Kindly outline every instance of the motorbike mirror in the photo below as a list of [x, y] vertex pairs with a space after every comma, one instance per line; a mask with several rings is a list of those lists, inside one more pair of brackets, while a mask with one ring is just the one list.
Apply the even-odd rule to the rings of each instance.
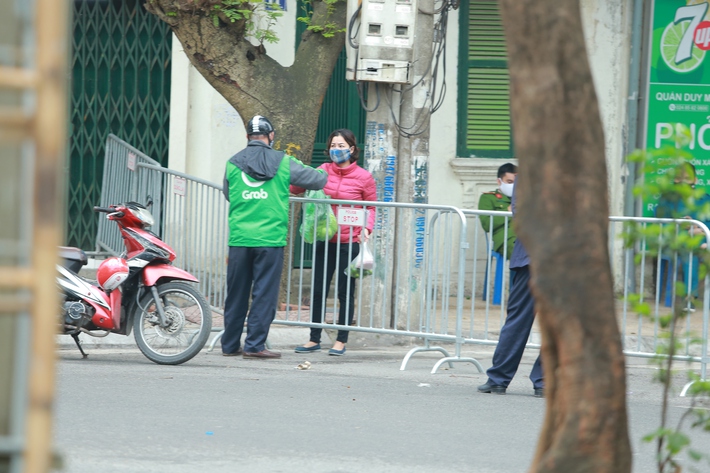
[[148, 208], [152, 207], [153, 203], [153, 200], [151, 196], [149, 195], [148, 194], [147, 199], [146, 208]]

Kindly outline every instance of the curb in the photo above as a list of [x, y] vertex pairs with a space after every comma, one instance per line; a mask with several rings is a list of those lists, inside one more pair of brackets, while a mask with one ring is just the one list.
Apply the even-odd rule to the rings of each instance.
[[[408, 337], [351, 331], [348, 344], [353, 347], [380, 347], [403, 346], [415, 346], [418, 339]], [[287, 327], [275, 325], [270, 328], [268, 340], [273, 347], [283, 349], [294, 348], [308, 341], [309, 331], [308, 327]], [[110, 333], [105, 337], [94, 337], [84, 334], [79, 337], [83, 348], [88, 349], [113, 348], [137, 348], [133, 333], [127, 336]], [[67, 335], [56, 335], [56, 345], [58, 349], [77, 349], [72, 337]], [[324, 329], [325, 334], [323, 340], [326, 344], [334, 342], [337, 336], [337, 330], [331, 329]], [[206, 345], [207, 348], [222, 328], [215, 328], [209, 338]], [[218, 341], [215, 349], [221, 345]]]

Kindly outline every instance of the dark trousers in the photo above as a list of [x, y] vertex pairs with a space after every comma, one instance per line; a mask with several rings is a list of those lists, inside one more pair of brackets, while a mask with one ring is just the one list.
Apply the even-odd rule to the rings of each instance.
[[[323, 320], [324, 306], [323, 302], [328, 296], [330, 283], [335, 273], [339, 310], [338, 325], [348, 325], [352, 322], [354, 313], [354, 305], [355, 279], [349, 277], [344, 272], [348, 267], [352, 259], [359, 254], [359, 243], [353, 241], [351, 245], [326, 242], [316, 242], [313, 260], [314, 269], [313, 284], [313, 298], [311, 302], [311, 318], [313, 323], [319, 323]], [[322, 328], [311, 328], [310, 341], [316, 343], [320, 343]], [[337, 341], [347, 344], [349, 331], [338, 330]]]
[[[264, 349], [270, 326], [275, 316], [284, 256], [284, 247], [229, 247], [227, 282], [228, 291], [225, 304], [224, 325], [224, 333], [222, 337], [222, 353], [234, 353], [238, 351], [247, 313], [247, 334], [244, 345], [244, 352], [258, 352]], [[252, 300], [249, 308], [250, 295]]]
[[[501, 330], [499, 341], [493, 356], [493, 365], [487, 372], [490, 385], [508, 386], [518, 369], [533, 323], [535, 314], [534, 301], [528, 284], [530, 279], [529, 266], [514, 270], [509, 297], [506, 320]], [[535, 388], [544, 388], [542, 368], [539, 355], [529, 376]]]

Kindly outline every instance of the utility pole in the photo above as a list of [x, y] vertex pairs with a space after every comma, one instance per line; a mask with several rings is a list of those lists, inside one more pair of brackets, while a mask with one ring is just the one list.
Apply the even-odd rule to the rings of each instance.
[[[384, 105], [392, 100], [392, 91], [389, 84], [370, 82], [368, 86], [368, 95], [366, 125], [366, 135], [364, 147], [366, 165], [377, 184], [378, 199], [384, 202], [397, 202], [397, 174], [398, 164], [397, 153], [399, 137], [389, 109]], [[379, 208], [376, 225], [377, 230], [372, 237], [381, 242], [372, 246], [379, 251], [375, 258], [386, 263], [379, 268], [389, 268], [388, 262], [393, 260], [394, 246], [386, 244], [395, 240], [395, 211], [390, 208]], [[374, 299], [370, 302], [375, 305], [374, 313], [383, 318], [392, 308], [385, 306], [385, 301], [394, 299], [389, 292], [393, 286], [392, 271], [382, 271], [376, 267], [378, 282], [375, 287]], [[374, 321], [379, 325], [385, 326], [384, 319]]]
[[[401, 0], [395, 1], [370, 0], [358, 1], [350, 0], [348, 4], [348, 37], [346, 45], [348, 56], [347, 79], [368, 83], [365, 164], [378, 184], [378, 199], [383, 202], [426, 203], [429, 154], [429, 131], [431, 99], [431, 76], [434, 29], [434, 0]], [[388, 326], [395, 326], [395, 314], [412, 310], [407, 301], [413, 300], [402, 291], [420, 291], [424, 257], [424, 239], [426, 217], [423, 212], [406, 209], [380, 208], [376, 228], [376, 260], [382, 263], [376, 269], [375, 312], [385, 317], [389, 314]], [[399, 302], [407, 307], [398, 307]]]
[[[418, 7], [417, 27], [414, 38], [414, 55], [412, 79], [411, 84], [402, 87], [399, 123], [401, 134], [399, 138], [398, 149], [396, 189], [399, 202], [426, 204], [428, 200], [427, 192], [428, 182], [430, 123], [432, 57], [434, 34], [434, 0], [419, 0]], [[419, 309], [410, 307], [411, 301], [417, 299], [411, 297], [406, 293], [422, 291], [425, 228], [426, 216], [424, 210], [412, 210], [397, 213], [396, 223], [394, 267], [400, 271], [400, 276], [393, 286], [393, 295], [390, 325], [394, 325], [394, 314]]]

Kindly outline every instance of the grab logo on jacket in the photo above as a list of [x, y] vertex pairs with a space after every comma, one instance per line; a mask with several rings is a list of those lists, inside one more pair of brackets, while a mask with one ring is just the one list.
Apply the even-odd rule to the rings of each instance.
[[244, 190], [242, 193], [242, 198], [246, 200], [259, 199], [265, 199], [269, 196], [267, 192], [262, 189], [258, 190], [260, 191], [252, 191]]
[[[246, 200], [259, 199], [265, 199], [269, 197], [268, 193], [262, 189], [257, 190], [259, 191], [254, 191], [244, 190], [242, 193], [242, 198]], [[264, 185], [266, 181], [252, 181], [250, 177], [242, 170], [242, 179], [244, 183], [248, 186], [252, 188], [256, 188], [260, 187]]]

